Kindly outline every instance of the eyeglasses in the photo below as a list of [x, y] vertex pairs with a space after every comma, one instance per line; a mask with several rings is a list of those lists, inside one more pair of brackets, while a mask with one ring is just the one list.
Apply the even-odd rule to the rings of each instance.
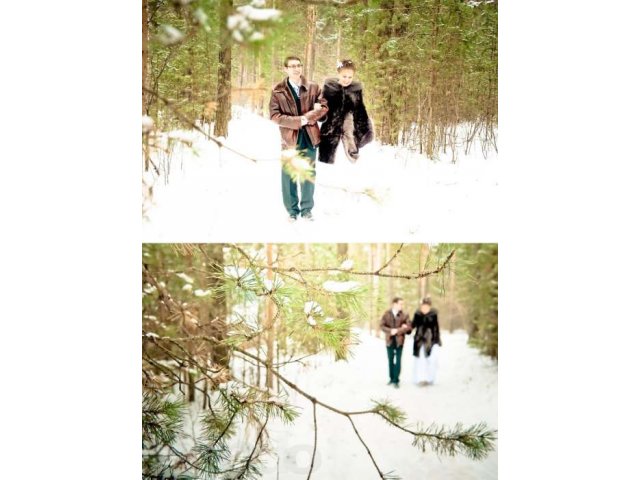
[[300, 64], [295, 64], [291, 65], [288, 65], [287, 68], [300, 68], [304, 65]]

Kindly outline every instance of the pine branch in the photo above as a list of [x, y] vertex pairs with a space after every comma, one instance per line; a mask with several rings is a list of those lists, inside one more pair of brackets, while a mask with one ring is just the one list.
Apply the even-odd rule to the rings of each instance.
[[[186, 349], [175, 340], [169, 337], [162, 337], [162, 340], [165, 340], [178, 347], [184, 354], [188, 361], [185, 363], [188, 365], [190, 364], [198, 370], [215, 385], [223, 382], [226, 378], [226, 373], [227, 369], [223, 367], [216, 369], [201, 366], [201, 363], [194, 359]], [[156, 341], [159, 337], [148, 337], [143, 333], [143, 340], [149, 341], [153, 342], [156, 346], [164, 352], [171, 358], [178, 362], [185, 362], [182, 358], [176, 356], [169, 350]], [[194, 338], [190, 336], [189, 340], [193, 340]], [[210, 372], [212, 372], [214, 376], [211, 376]]]
[[378, 466], [369, 448], [359, 433], [350, 415], [346, 415], [352, 426], [358, 438], [365, 448], [380, 477], [380, 478], [384, 480], [385, 477], [383, 473]]
[[267, 413], [267, 417], [265, 421], [260, 430], [255, 443], [252, 451], [247, 459], [243, 469], [235, 478], [235, 480], [239, 480], [245, 477], [247, 473], [250, 473], [250, 467], [254, 459], [253, 457], [257, 449], [262, 437], [264, 431], [266, 427], [269, 420], [269, 417]]
[[397, 250], [392, 257], [375, 272], [376, 273], [378, 274], [383, 270], [389, 265], [390, 265], [393, 260], [398, 256], [402, 249], [404, 245], [405, 244], [401, 244]]
[[306, 480], [310, 480], [311, 474], [313, 470], [314, 463], [317, 446], [317, 435], [318, 431], [316, 413], [317, 408], [316, 407], [316, 401], [312, 402], [313, 408], [314, 430], [314, 445], [309, 470], [309, 472]]
[[[375, 414], [380, 416], [391, 425], [414, 436], [413, 445], [419, 447], [424, 453], [427, 443], [437, 455], [447, 454], [453, 456], [460, 453], [475, 460], [483, 458], [494, 449], [497, 431], [488, 429], [484, 423], [477, 424], [466, 428], [457, 423], [452, 431], [443, 426], [432, 425], [426, 429], [411, 430], [397, 422], [402, 422], [407, 418], [404, 413], [386, 401], [376, 402], [373, 409], [361, 411], [344, 411], [321, 401], [317, 398], [306, 392], [274, 370], [273, 372], [281, 381], [313, 403], [346, 417], [365, 414]], [[267, 362], [252, 354], [237, 348], [236, 351], [266, 366]]]
[[[381, 272], [382, 269], [390, 264], [400, 251], [400, 248], [392, 258], [387, 261], [382, 268], [376, 271], [357, 271], [341, 268], [310, 268], [302, 269], [294, 267], [283, 268], [279, 267], [268, 266], [260, 264], [254, 264], [254, 266], [262, 270], [271, 269], [275, 272], [281, 273], [292, 272], [302, 275], [302, 273], [337, 272], [349, 273], [348, 274], [363, 276], [376, 276], [386, 278], [397, 278], [410, 280], [422, 278], [437, 274], [443, 271], [449, 263], [455, 253], [455, 249], [451, 251], [442, 264], [433, 270], [427, 271], [421, 271], [417, 273], [405, 275], [403, 274], [386, 274]], [[242, 250], [241, 247], [231, 243], [230, 246], [238, 251]]]
[[144, 394], [142, 407], [143, 419], [143, 445], [149, 445], [150, 449], [159, 444], [165, 445], [170, 444], [177, 438], [182, 427], [182, 415], [184, 411], [184, 407], [183, 402], [163, 400], [154, 395]]

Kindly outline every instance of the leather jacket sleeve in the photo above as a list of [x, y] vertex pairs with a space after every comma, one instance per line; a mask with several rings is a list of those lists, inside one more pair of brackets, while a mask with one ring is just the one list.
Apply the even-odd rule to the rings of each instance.
[[279, 125], [279, 126], [291, 129], [298, 130], [302, 127], [302, 123], [301, 116], [284, 114], [281, 110], [280, 104], [275, 93], [272, 93], [270, 101], [270, 119]]

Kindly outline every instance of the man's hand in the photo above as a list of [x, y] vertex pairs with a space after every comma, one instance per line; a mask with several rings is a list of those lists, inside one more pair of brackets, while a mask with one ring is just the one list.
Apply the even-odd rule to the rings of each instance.
[[397, 334], [398, 330], [397, 328], [392, 328], [391, 331], [391, 336], [393, 336]]

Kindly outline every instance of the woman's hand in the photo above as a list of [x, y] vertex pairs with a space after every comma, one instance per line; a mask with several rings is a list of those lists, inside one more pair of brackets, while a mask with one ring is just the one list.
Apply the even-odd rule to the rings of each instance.
[[315, 104], [314, 102], [314, 109], [315, 111], [319, 111], [322, 110], [322, 106], [321, 104], [316, 102]]

